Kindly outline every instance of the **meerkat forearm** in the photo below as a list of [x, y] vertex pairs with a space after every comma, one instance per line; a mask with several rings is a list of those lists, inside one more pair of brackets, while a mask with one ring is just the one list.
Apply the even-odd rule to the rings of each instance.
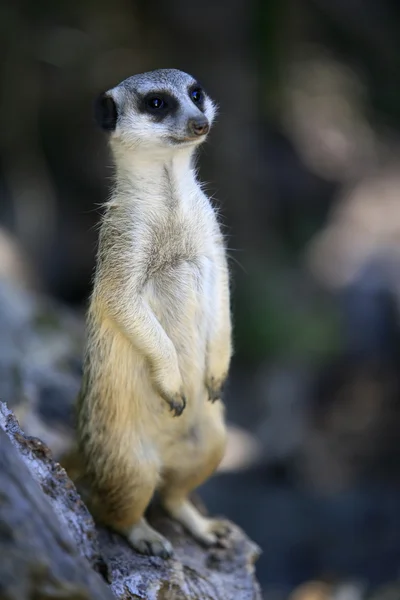
[[227, 376], [232, 353], [231, 330], [231, 320], [229, 300], [230, 296], [228, 267], [224, 256], [220, 256], [216, 285], [216, 309], [214, 312], [209, 334], [207, 346], [206, 367], [206, 385], [209, 395], [209, 399], [213, 402], [221, 398], [222, 390]]
[[178, 417], [184, 409], [186, 402], [183, 391], [183, 384], [178, 362], [177, 352], [171, 340], [147, 303], [139, 296], [125, 299], [120, 295], [115, 303], [115, 296], [107, 305], [107, 313], [122, 333], [145, 359], [149, 367], [153, 380], [153, 384], [159, 394], [169, 405]]

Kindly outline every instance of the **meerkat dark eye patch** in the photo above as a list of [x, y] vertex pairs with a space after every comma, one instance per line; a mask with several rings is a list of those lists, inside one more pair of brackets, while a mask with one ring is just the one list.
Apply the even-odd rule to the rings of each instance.
[[188, 93], [190, 98], [195, 105], [204, 113], [205, 93], [201, 85], [197, 82], [193, 83], [188, 89]]
[[116, 124], [118, 116], [118, 112], [116, 104], [113, 98], [104, 93], [97, 98], [95, 105], [95, 117], [96, 121], [101, 128], [106, 131], [114, 131], [116, 127]]
[[146, 113], [152, 116], [154, 120], [160, 122], [168, 115], [170, 115], [176, 112], [178, 108], [178, 100], [168, 92], [161, 90], [147, 93], [146, 95], [141, 98], [138, 107], [141, 112]]

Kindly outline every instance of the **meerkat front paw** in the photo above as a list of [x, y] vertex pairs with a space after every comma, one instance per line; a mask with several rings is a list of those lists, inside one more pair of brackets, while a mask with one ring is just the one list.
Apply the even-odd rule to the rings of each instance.
[[168, 540], [150, 526], [144, 518], [136, 525], [133, 526], [127, 536], [129, 542], [135, 550], [142, 554], [155, 556], [159, 556], [165, 559], [170, 558], [173, 554], [173, 550], [172, 546]]
[[168, 391], [158, 389], [158, 392], [161, 397], [169, 406], [170, 410], [173, 414], [174, 417], [180, 416], [184, 410], [186, 406], [186, 398], [182, 392], [172, 393], [166, 392]]
[[218, 379], [216, 377], [210, 376], [206, 381], [206, 386], [208, 394], [208, 399], [213, 403], [218, 400], [222, 400], [226, 379], [226, 375], [222, 378]]
[[155, 387], [158, 393], [161, 397], [169, 406], [171, 411], [175, 417], [181, 415], [186, 406], [186, 399], [183, 390], [183, 385], [178, 366], [175, 370], [171, 368], [168, 373], [159, 372], [155, 378]]
[[170, 396], [162, 396], [169, 406], [172, 413], [173, 411], [173, 416], [176, 417], [181, 415], [186, 406], [186, 399], [183, 394], [179, 394], [172, 397]]

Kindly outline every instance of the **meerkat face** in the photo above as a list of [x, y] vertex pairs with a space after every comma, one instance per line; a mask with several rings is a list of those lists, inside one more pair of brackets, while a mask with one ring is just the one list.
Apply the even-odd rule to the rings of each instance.
[[96, 117], [100, 126], [110, 133], [112, 146], [142, 150], [171, 149], [187, 146], [196, 146], [204, 141], [212, 124], [216, 111], [215, 106], [200, 84], [190, 75], [175, 69], [163, 69], [130, 77], [114, 88], [101, 95], [96, 104]]

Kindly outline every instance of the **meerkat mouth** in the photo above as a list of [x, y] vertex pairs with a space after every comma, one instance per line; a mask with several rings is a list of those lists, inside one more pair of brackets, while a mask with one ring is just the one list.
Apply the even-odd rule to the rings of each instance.
[[168, 136], [168, 141], [175, 145], [196, 145], [200, 143], [204, 140], [206, 136], [205, 135], [201, 137], [197, 136], [187, 136], [180, 138], [172, 136]]

